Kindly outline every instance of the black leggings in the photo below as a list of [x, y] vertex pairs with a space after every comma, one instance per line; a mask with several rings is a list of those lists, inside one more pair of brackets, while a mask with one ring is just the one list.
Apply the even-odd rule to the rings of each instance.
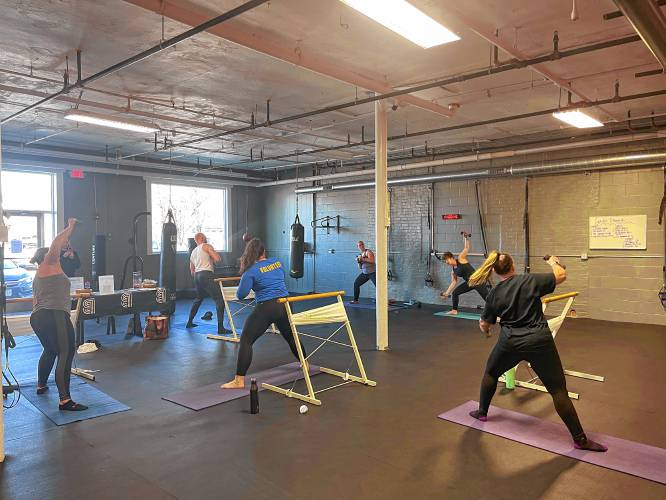
[[354, 283], [354, 300], [357, 301], [360, 295], [360, 287], [370, 280], [376, 285], [376, 273], [364, 274], [366, 273], [360, 273], [356, 279]]
[[552, 397], [556, 411], [564, 422], [573, 437], [577, 437], [584, 433], [574, 407], [568, 395], [565, 377], [557, 349], [550, 331], [545, 328], [523, 336], [509, 336], [502, 330], [500, 337], [489, 357], [481, 385], [479, 409], [481, 413], [486, 414], [497, 386], [498, 378], [504, 373], [515, 366], [521, 361], [528, 361]]
[[454, 288], [452, 295], [452, 308], [457, 310], [459, 305], [459, 299], [460, 295], [467, 293], [473, 290], [479, 293], [479, 294], [485, 301], [489, 292], [487, 286], [483, 285], [475, 287], [470, 287], [466, 281]]
[[69, 314], [62, 310], [41, 309], [33, 313], [30, 318], [30, 324], [40, 341], [44, 349], [38, 364], [38, 387], [45, 387], [50, 374], [57, 357], [55, 378], [61, 402], [70, 398], [70, 382], [72, 361], [75, 353], [75, 339], [74, 330]]
[[[252, 346], [266, 331], [270, 325], [274, 323], [289, 346], [294, 356], [299, 360], [297, 348], [284, 304], [277, 303], [277, 299], [267, 301], [257, 304], [255, 308], [247, 319], [243, 327], [237, 364], [237, 376], [245, 376], [250, 366], [252, 359]], [[301, 347], [304, 357], [308, 356], [301, 342]]]
[[214, 280], [214, 274], [210, 271], [201, 271], [196, 273], [194, 279], [196, 288], [197, 296], [192, 305], [189, 316], [188, 323], [192, 323], [204, 299], [209, 296], [213, 299], [215, 303], [218, 328], [218, 332], [224, 332], [224, 315], [225, 313], [222, 293], [218, 284]]

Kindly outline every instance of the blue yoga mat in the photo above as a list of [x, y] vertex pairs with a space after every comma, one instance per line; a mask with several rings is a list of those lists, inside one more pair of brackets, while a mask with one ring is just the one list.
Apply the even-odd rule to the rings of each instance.
[[449, 311], [442, 311], [433, 314], [436, 316], [469, 320], [473, 320], [477, 321], [480, 320], [480, 315], [478, 314], [471, 313], [459, 311], [457, 315], [448, 315], [447, 312]]
[[73, 376], [70, 385], [73, 400], [86, 405], [89, 409], [82, 411], [59, 411], [59, 398], [57, 388], [53, 382], [49, 381], [49, 390], [41, 395], [36, 395], [36, 382], [21, 385], [22, 395], [35, 407], [54, 423], [59, 426], [124, 411], [130, 410], [130, 407], [126, 406], [95, 387]]

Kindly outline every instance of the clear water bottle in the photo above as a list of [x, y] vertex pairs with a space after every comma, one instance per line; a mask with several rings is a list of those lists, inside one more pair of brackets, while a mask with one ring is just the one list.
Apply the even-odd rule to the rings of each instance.
[[251, 379], [250, 396], [250, 413], [255, 414], [259, 413], [259, 406], [258, 387], [256, 379]]

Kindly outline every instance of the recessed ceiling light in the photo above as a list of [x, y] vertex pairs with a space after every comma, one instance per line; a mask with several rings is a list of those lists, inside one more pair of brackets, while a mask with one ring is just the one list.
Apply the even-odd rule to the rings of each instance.
[[428, 48], [458, 40], [458, 36], [405, 0], [340, 0], [344, 3], [423, 48]]
[[154, 124], [145, 122], [111, 116], [79, 110], [71, 110], [64, 115], [64, 118], [69, 120], [96, 125], [141, 133], [152, 133], [160, 130], [158, 126]]
[[574, 111], [554, 112], [553, 116], [558, 119], [577, 128], [587, 128], [602, 127], [603, 123], [588, 115], [579, 110], [572, 110]]

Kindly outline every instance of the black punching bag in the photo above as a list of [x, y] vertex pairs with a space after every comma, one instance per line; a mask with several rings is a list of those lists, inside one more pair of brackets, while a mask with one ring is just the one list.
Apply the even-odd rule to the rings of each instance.
[[171, 209], [167, 214], [167, 220], [162, 227], [162, 239], [160, 265], [160, 286], [166, 289], [167, 295], [167, 304], [161, 313], [170, 315], [175, 312], [176, 288], [176, 266], [177, 244], [177, 229]]
[[290, 239], [290, 276], [293, 278], [302, 278], [304, 274], [304, 227], [300, 222], [299, 215], [297, 214], [294, 222], [291, 226]]

